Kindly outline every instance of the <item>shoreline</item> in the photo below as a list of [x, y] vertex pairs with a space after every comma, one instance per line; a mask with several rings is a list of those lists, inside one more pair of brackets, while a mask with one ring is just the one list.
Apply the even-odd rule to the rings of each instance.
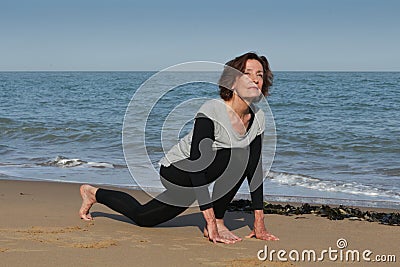
[[[363, 199], [330, 198], [310, 196], [272, 195], [264, 195], [264, 202], [277, 204], [282, 203], [295, 204], [326, 205], [338, 206], [340, 205], [356, 207], [361, 209], [388, 210], [400, 211], [400, 201], [375, 200]], [[32, 179], [26, 178], [13, 177], [5, 175], [5, 177], [0, 179], [1, 182], [2, 180], [9, 181], [16, 181], [39, 182], [59, 183], [74, 184], [83, 184], [89, 182], [55, 180], [51, 180], [31, 178]], [[98, 186], [118, 188], [120, 189], [127, 190], [144, 191], [141, 187], [133, 185], [123, 185], [103, 183], [89, 183]], [[233, 200], [250, 199], [250, 193], [243, 193], [239, 191]], [[164, 189], [152, 187], [146, 187], [146, 192], [153, 194], [161, 193]]]
[[[270, 250], [300, 251], [313, 249], [318, 252], [329, 248], [338, 249], [337, 242], [343, 238], [347, 243], [347, 250], [371, 250], [374, 255], [395, 255], [398, 262], [400, 255], [398, 251], [400, 227], [396, 227], [362, 221], [351, 221], [347, 220], [333, 221], [311, 214], [288, 216], [265, 214], [266, 229], [279, 237], [280, 241], [266, 241], [244, 238], [250, 232], [253, 221], [253, 215], [245, 212], [227, 212], [225, 218], [226, 225], [236, 234], [243, 237], [243, 241], [232, 245], [212, 244], [202, 236], [203, 218], [198, 208], [190, 208], [176, 218], [153, 228], [139, 227], [128, 219], [100, 204], [96, 204], [90, 209], [95, 221], [87, 222], [80, 219], [78, 213], [81, 202], [79, 191], [79, 184], [51, 182], [0, 180], [0, 198], [2, 217], [0, 221], [0, 257], [5, 266], [87, 266], [91, 265], [108, 266], [117, 264], [121, 266], [188, 266], [321, 266], [342, 266], [350, 263], [330, 260], [326, 258], [321, 262], [290, 261], [282, 262], [275, 257], [272, 262], [268, 260], [262, 261], [257, 258], [257, 253], [266, 247]], [[141, 203], [146, 202], [148, 198], [145, 193], [139, 191], [117, 188], [123, 191], [136, 196]], [[365, 261], [351, 262], [352, 266], [365, 266]], [[385, 262], [384, 266], [396, 266], [396, 262], [392, 263]]]

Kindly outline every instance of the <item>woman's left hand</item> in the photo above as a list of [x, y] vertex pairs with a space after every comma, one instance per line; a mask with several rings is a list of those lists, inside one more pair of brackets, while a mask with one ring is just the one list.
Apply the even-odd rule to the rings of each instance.
[[253, 231], [245, 238], [252, 238], [254, 237], [261, 240], [271, 241], [275, 241], [279, 240], [279, 238], [271, 234], [264, 229], [264, 230], [259, 231], [255, 230], [251, 230]]
[[280, 239], [279, 238], [268, 232], [265, 228], [264, 219], [264, 215], [263, 210], [255, 210], [254, 213], [255, 216], [254, 227], [251, 233], [247, 236], [245, 237], [250, 238], [254, 237], [261, 240], [271, 241], [275, 241]]

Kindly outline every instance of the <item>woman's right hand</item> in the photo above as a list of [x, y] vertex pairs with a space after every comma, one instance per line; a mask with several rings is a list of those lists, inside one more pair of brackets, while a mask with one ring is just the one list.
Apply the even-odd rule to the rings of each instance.
[[203, 211], [203, 215], [205, 219], [207, 224], [205, 229], [204, 234], [208, 239], [214, 243], [218, 243], [231, 244], [235, 243], [235, 241], [223, 238], [219, 235], [215, 216], [213, 209], [214, 208], [210, 208], [208, 209]]

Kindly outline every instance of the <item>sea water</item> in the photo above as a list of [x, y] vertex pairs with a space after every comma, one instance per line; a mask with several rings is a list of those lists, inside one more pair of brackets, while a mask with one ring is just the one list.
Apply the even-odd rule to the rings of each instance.
[[[268, 101], [275, 122], [277, 140], [275, 158], [264, 182], [265, 200], [292, 201], [345, 204], [380, 207], [400, 207], [400, 72], [276, 72], [273, 86]], [[87, 183], [137, 188], [137, 181], [129, 172], [124, 157], [122, 141], [122, 130], [126, 109], [135, 91], [156, 72], [0, 72], [0, 179], [61, 181], [66, 182]], [[182, 85], [185, 90], [173, 90], [168, 94], [161, 97], [164, 104], [154, 106], [153, 113], [143, 119], [148, 120], [146, 129], [132, 129], [146, 135], [146, 151], [155, 169], [164, 152], [160, 144], [160, 132], [169, 130], [162, 127], [165, 115], [188, 99], [197, 97], [218, 98], [218, 87], [214, 84], [195, 83]], [[157, 175], [148, 176], [148, 190], [162, 191], [157, 182]], [[190, 130], [191, 122], [176, 121], [175, 127], [182, 128], [182, 135]], [[248, 197], [247, 188], [245, 184], [239, 191], [239, 197]], [[137, 168], [141, 168], [140, 164], [142, 155], [138, 155]], [[148, 93], [154, 94], [157, 90]]]

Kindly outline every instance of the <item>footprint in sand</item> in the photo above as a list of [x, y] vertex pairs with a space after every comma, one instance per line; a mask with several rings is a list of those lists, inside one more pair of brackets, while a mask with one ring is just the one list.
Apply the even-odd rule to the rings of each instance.
[[189, 250], [189, 249], [183, 246], [179, 245], [173, 245], [168, 248], [170, 250]]
[[233, 265], [227, 265], [226, 263], [217, 261], [213, 261], [207, 258], [191, 258], [190, 260], [197, 263], [197, 264], [200, 263], [203, 265], [208, 266], [235, 266]]
[[237, 259], [225, 262], [224, 265], [225, 266], [245, 267], [254, 266], [261, 267], [259, 266], [272, 267], [274, 266], [279, 267], [285, 267], [296, 266], [289, 262], [269, 262], [271, 261], [265, 262], [259, 261], [258, 259], [248, 258], [240, 258], [242, 259]]
[[71, 247], [78, 248], [89, 248], [96, 249], [107, 248], [111, 246], [117, 246], [117, 241], [113, 240], [103, 240], [103, 241], [84, 243], [75, 243], [71, 244]]
[[[125, 237], [121, 237], [120, 239], [103, 236], [103, 240], [99, 240], [92, 235], [94, 234], [82, 234], [83, 232], [87, 232], [90, 230], [78, 226], [66, 227], [39, 227], [35, 226], [30, 228], [14, 229], [1, 229], [0, 232], [4, 235], [1, 237], [6, 238], [6, 241], [15, 240], [23, 240], [32, 241], [43, 244], [50, 244], [62, 247], [85, 248], [91, 248], [95, 249], [106, 248], [117, 245], [119, 241], [128, 239]], [[7, 249], [11, 251], [15, 249]]]

